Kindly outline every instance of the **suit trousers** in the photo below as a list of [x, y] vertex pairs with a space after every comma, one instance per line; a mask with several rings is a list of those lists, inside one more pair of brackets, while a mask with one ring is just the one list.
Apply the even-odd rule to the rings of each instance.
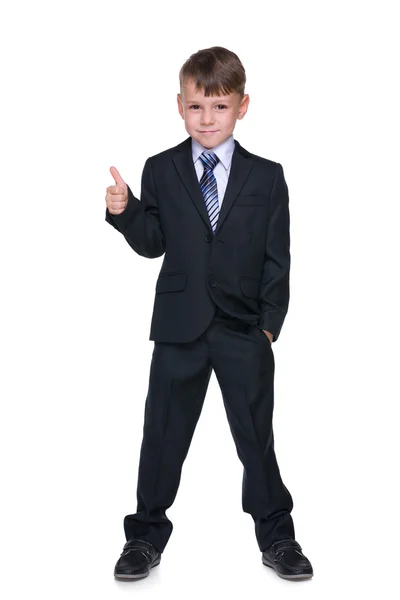
[[282, 481], [274, 450], [273, 421], [275, 360], [272, 345], [265, 333], [257, 325], [246, 323], [227, 314], [218, 307], [207, 329], [194, 341], [187, 343], [175, 343], [155, 342], [151, 361], [148, 392], [145, 404], [143, 434], [139, 463], [137, 489], [137, 512], [124, 516], [125, 539], [139, 538], [151, 542], [159, 552], [163, 552], [174, 527], [165, 512], [173, 503], [179, 487], [182, 469], [203, 405], [212, 371], [214, 370], [220, 388], [227, 417], [239, 459], [243, 465], [242, 496], [242, 509], [254, 519], [256, 539], [261, 552], [276, 540], [295, 537], [291, 511], [293, 507], [292, 497]]

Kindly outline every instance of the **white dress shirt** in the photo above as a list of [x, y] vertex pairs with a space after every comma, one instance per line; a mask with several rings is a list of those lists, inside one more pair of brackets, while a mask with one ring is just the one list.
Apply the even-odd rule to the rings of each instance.
[[219, 206], [221, 207], [229, 176], [231, 165], [232, 157], [235, 147], [233, 134], [220, 144], [210, 149], [204, 147], [192, 137], [192, 153], [195, 169], [199, 182], [204, 172], [204, 166], [200, 158], [199, 158], [203, 151], [211, 151], [215, 153], [219, 159], [219, 161], [214, 169], [214, 173], [217, 183], [218, 196]]

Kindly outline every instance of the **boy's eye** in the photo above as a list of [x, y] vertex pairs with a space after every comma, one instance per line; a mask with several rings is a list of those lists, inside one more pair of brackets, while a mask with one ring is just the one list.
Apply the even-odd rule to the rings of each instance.
[[[190, 109], [195, 109], [199, 108], [199, 105], [192, 105], [191, 104]], [[222, 109], [226, 108], [226, 105], [220, 104], [216, 106], [223, 108]]]

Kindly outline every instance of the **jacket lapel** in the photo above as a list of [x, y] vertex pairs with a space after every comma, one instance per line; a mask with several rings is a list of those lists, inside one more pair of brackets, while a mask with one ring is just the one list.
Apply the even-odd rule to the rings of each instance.
[[[250, 153], [241, 146], [237, 140], [234, 139], [235, 147], [232, 157], [230, 173], [217, 224], [216, 233], [218, 233], [232, 206], [237, 196], [240, 192], [253, 166], [254, 162]], [[212, 233], [211, 225], [197, 176], [193, 161], [192, 154], [191, 136], [175, 147], [178, 153], [172, 158], [179, 176], [183, 183], [200, 215]]]

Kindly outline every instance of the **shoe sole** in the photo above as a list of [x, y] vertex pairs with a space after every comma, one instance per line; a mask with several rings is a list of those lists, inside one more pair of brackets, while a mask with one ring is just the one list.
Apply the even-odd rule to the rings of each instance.
[[[150, 570], [148, 572], [140, 574], [119, 574], [114, 572], [114, 577], [119, 580], [124, 580], [129, 581], [137, 579], [145, 578], [146, 577], [150, 574]], [[160, 564], [161, 558], [159, 558], [151, 565], [150, 569], [156, 566]]]
[[279, 577], [290, 580], [295, 580], [308, 579], [312, 577], [313, 577], [313, 573], [306, 573], [300, 574], [286, 575], [279, 573], [276, 569], [274, 565], [268, 562], [262, 556], [262, 560], [263, 564], [271, 568], [276, 572]]

